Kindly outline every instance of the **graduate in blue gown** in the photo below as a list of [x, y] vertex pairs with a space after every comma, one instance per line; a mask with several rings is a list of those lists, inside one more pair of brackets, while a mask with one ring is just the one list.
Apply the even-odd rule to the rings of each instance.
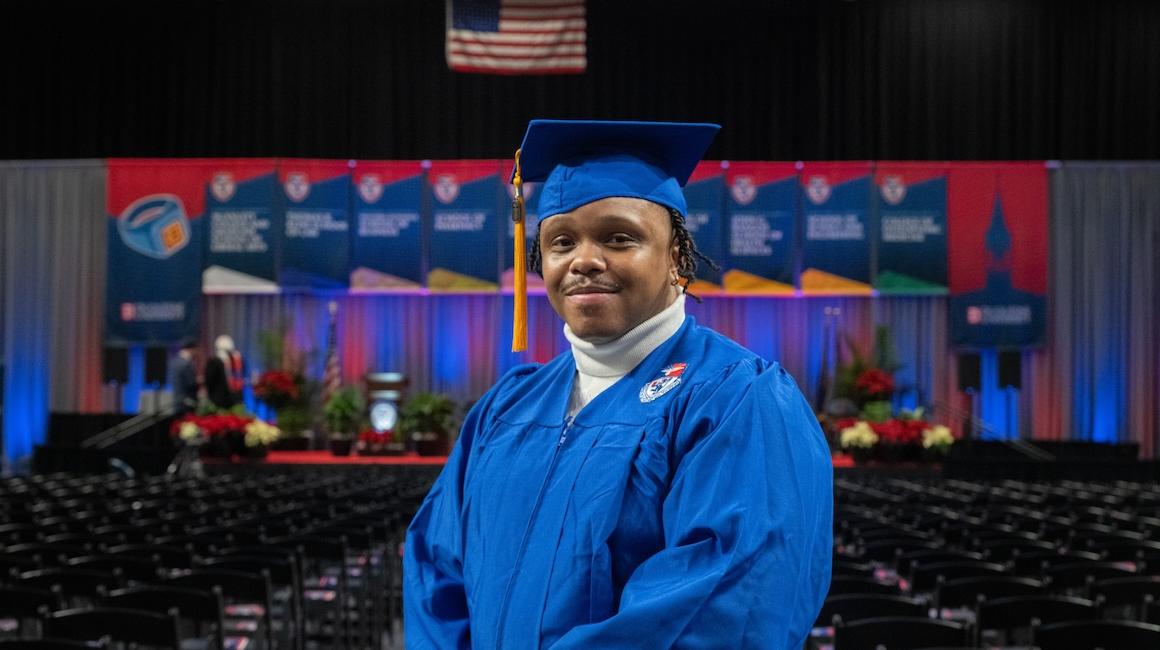
[[545, 364], [521, 365], [507, 374], [471, 409], [448, 463], [409, 527], [404, 554], [404, 634], [408, 648], [592, 649], [597, 648], [801, 648], [829, 587], [832, 546], [832, 469], [827, 446], [811, 409], [789, 373], [684, 315], [685, 290], [694, 277], [696, 248], [682, 223], [686, 207], [681, 189], [718, 128], [710, 124], [532, 121], [516, 161], [519, 180], [540, 181], [540, 229], [530, 262], [544, 277], [549, 300], [563, 319], [572, 350]]

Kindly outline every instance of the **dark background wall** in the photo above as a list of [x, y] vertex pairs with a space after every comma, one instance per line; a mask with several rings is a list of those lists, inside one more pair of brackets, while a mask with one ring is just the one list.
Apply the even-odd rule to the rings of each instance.
[[744, 159], [1160, 159], [1160, 2], [1011, 0], [821, 0], [814, 2], [715, 0], [589, 0], [589, 72], [584, 76], [496, 77], [450, 73], [443, 57], [444, 3], [440, 0], [191, 0], [66, 3], [6, 2], [0, 26], [0, 159], [123, 156], [299, 156], [377, 158], [440, 158], [509, 156], [532, 116], [712, 120], [726, 127], [709, 156]]

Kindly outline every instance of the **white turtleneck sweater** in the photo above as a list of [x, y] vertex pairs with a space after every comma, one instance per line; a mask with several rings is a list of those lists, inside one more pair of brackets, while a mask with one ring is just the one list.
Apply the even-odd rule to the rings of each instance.
[[671, 337], [681, 326], [685, 317], [685, 297], [682, 292], [671, 305], [613, 341], [597, 344], [585, 341], [575, 336], [568, 326], [564, 325], [564, 335], [570, 342], [577, 369], [577, 375], [569, 401], [568, 415], [573, 416], [597, 396], [633, 369], [653, 350]]

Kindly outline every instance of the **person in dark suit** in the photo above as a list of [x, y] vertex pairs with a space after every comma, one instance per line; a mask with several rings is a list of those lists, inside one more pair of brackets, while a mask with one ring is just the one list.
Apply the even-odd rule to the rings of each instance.
[[227, 410], [243, 401], [244, 369], [241, 354], [237, 350], [231, 337], [223, 334], [215, 339], [215, 354], [207, 359], [205, 370], [205, 382], [208, 399], [219, 409]]
[[199, 387], [195, 363], [197, 347], [197, 342], [190, 338], [182, 342], [177, 353], [171, 360], [168, 366], [168, 383], [173, 393], [173, 403], [175, 407], [175, 413], [179, 416], [196, 410], [198, 402], [198, 391]]

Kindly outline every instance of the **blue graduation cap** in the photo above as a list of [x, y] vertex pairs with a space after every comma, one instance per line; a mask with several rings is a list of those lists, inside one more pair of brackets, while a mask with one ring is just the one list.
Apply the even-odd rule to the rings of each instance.
[[511, 179], [517, 190], [512, 212], [515, 223], [515, 325], [513, 331], [513, 351], [526, 350], [526, 297], [522, 181], [543, 182], [538, 204], [541, 221], [555, 215], [569, 212], [594, 201], [612, 197], [623, 197], [644, 199], [678, 211], [683, 215], [688, 211], [682, 189], [720, 128], [717, 124], [627, 121], [558, 120], [531, 120], [517, 155]]
[[717, 124], [625, 121], [531, 120], [521, 146], [517, 165], [524, 181], [541, 182], [539, 212], [541, 219], [571, 211], [593, 201], [611, 197], [627, 197], [645, 199], [685, 213], [687, 208], [681, 190], [720, 128]]

